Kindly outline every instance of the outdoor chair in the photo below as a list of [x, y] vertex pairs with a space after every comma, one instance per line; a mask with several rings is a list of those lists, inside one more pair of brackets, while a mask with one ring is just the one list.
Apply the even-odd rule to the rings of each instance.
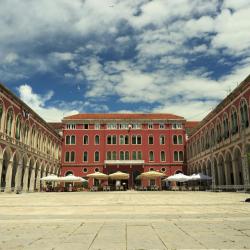
[[106, 189], [106, 191], [110, 191], [111, 190], [110, 186], [107, 186]]
[[107, 186], [103, 186], [103, 191], [107, 191]]

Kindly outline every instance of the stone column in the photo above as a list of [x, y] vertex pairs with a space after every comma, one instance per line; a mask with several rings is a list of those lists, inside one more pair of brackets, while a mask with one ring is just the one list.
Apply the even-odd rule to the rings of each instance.
[[6, 183], [5, 192], [10, 193], [12, 190], [11, 189], [12, 173], [13, 165], [13, 161], [9, 161], [8, 164], [6, 176]]
[[239, 185], [239, 174], [238, 171], [239, 173], [238, 168], [238, 161], [237, 160], [233, 160], [232, 163], [233, 169], [234, 181], [234, 185]]
[[15, 192], [17, 192], [21, 191], [21, 182], [22, 176], [23, 164], [21, 163], [19, 163], [17, 167], [17, 170], [15, 180]]
[[33, 166], [32, 169], [31, 173], [30, 182], [29, 192], [34, 192], [35, 180], [35, 166]]
[[[42, 181], [42, 188], [45, 188], [46, 186], [46, 182], [44, 181]], [[45, 177], [46, 175], [46, 171], [44, 170], [42, 174], [42, 177]]]
[[244, 185], [244, 189], [246, 190], [250, 188], [249, 172], [248, 166], [248, 162], [247, 155], [246, 155], [242, 157], [242, 167], [243, 173]]
[[24, 174], [23, 185], [23, 190], [24, 192], [28, 192], [29, 190], [28, 189], [28, 185], [29, 171], [29, 165], [26, 165]]
[[41, 170], [39, 169], [38, 168], [36, 180], [36, 184], [34, 185], [36, 185], [36, 189], [37, 189], [39, 193], [40, 191], [40, 185], [41, 187], [40, 182]]
[[216, 186], [216, 180], [215, 182], [216, 175], [214, 165], [214, 161], [211, 161], [211, 168], [212, 182], [212, 189], [215, 190]]
[[225, 177], [226, 185], [231, 185], [230, 175], [229, 171], [230, 169], [229, 162], [227, 161], [225, 161], [224, 165], [225, 173]]
[[2, 182], [1, 184], [2, 175], [3, 161], [3, 159], [0, 159], [0, 191], [1, 193]]

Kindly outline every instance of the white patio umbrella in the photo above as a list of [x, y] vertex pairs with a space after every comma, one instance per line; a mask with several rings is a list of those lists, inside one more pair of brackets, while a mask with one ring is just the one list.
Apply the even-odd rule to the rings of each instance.
[[190, 178], [190, 177], [181, 173], [179, 173], [174, 175], [173, 175], [166, 178], [165, 180], [170, 181], [181, 182], [185, 182], [191, 179]]
[[209, 176], [202, 173], [197, 173], [199, 174], [193, 174], [192, 177], [191, 175], [189, 180], [194, 181], [196, 180], [201, 181], [205, 181], [212, 180], [212, 177]]
[[87, 177], [89, 177], [101, 180], [107, 180], [108, 179], [108, 175], [105, 174], [100, 172], [94, 172], [96, 173], [88, 174]]
[[52, 181], [50, 182], [55, 181], [60, 181], [60, 178], [57, 176], [53, 174], [49, 175], [41, 178], [40, 180], [43, 181], [49, 181], [47, 182]]
[[109, 174], [109, 177], [113, 180], [125, 180], [129, 179], [129, 174], [119, 171], [116, 172], [111, 174]]
[[86, 182], [88, 181], [84, 179], [84, 178], [72, 175], [72, 174], [69, 175], [61, 177], [59, 177], [59, 180], [62, 182]]

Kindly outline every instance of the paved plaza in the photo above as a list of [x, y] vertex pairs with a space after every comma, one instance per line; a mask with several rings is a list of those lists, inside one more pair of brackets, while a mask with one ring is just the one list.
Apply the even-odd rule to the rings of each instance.
[[71, 249], [105, 249], [110, 250], [157, 249], [250, 249], [250, 203], [243, 202], [250, 194], [236, 193], [188, 192], [144, 192], [128, 191], [126, 192], [99, 192], [93, 193], [89, 192], [73, 193], [26, 193], [18, 195], [14, 194], [0, 194], [0, 249]]

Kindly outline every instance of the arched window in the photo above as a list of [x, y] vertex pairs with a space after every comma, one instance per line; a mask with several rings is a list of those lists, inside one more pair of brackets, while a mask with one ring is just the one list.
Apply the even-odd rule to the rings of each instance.
[[137, 139], [136, 135], [133, 135], [132, 138], [132, 144], [137, 144]]
[[243, 99], [242, 101], [241, 99], [240, 107], [241, 123], [241, 128], [248, 128], [249, 126], [249, 122], [248, 109], [247, 102]]
[[107, 138], [107, 144], [111, 144], [111, 135], [108, 135]]
[[120, 158], [119, 156], [120, 160], [124, 160], [125, 158], [124, 152], [122, 151], [120, 151]]
[[123, 135], [120, 135], [119, 139], [120, 137], [119, 142], [120, 146], [121, 145], [125, 144], [124, 137]]
[[137, 135], [137, 144], [142, 144], [142, 142], [141, 135]]
[[216, 129], [217, 139], [217, 143], [220, 143], [222, 140], [222, 134], [220, 121], [217, 121]]
[[66, 151], [68, 152], [65, 152], [65, 162], [69, 162], [70, 160], [70, 152]]
[[208, 131], [206, 131], [205, 138], [205, 149], [209, 149], [210, 147], [210, 140]]
[[88, 162], [88, 152], [86, 150], [83, 154], [83, 162]]
[[132, 160], [136, 160], [137, 158], [137, 153], [138, 152], [134, 151], [132, 153]]
[[213, 127], [211, 130], [210, 137], [211, 135], [211, 145], [214, 146], [215, 144], [215, 132]]
[[101, 136], [97, 135], [95, 137], [95, 144], [98, 145], [100, 144], [100, 137]]
[[129, 160], [130, 156], [129, 158], [129, 151], [126, 151], [125, 154], [125, 160]]
[[142, 153], [143, 152], [139, 151], [137, 153], [138, 160], [142, 160]]
[[223, 131], [224, 131], [223, 135], [224, 139], [230, 138], [229, 137], [229, 128], [228, 117], [225, 113], [223, 119]]
[[237, 112], [235, 108], [232, 108], [231, 115], [231, 129], [232, 135], [236, 135], [234, 134], [238, 133], [238, 119]]
[[113, 135], [112, 138], [112, 144], [116, 144], [116, 135]]
[[70, 161], [73, 162], [75, 161], [75, 152], [73, 150], [71, 153]]
[[7, 115], [6, 130], [5, 130], [7, 135], [10, 136], [11, 136], [13, 121], [14, 113], [12, 109], [9, 109]]
[[154, 144], [154, 138], [151, 134], [148, 138], [148, 144], [152, 144], [150, 145]]
[[155, 152], [151, 151], [149, 153], [149, 161], [154, 161], [154, 153]]
[[75, 136], [76, 135], [72, 135], [71, 138], [71, 144], [75, 145], [74, 144], [76, 143]]
[[21, 126], [21, 120], [19, 115], [16, 120], [15, 136], [15, 138], [18, 140], [20, 140], [20, 136]]
[[129, 142], [129, 136], [127, 134], [125, 137], [125, 144], [127, 144], [128, 146]]
[[183, 144], [183, 139], [182, 135], [178, 135], [178, 144]]
[[178, 161], [178, 152], [176, 151], [174, 151], [174, 161]]
[[112, 154], [112, 160], [116, 160], [117, 158], [117, 156], [116, 151], [113, 151]]
[[163, 162], [167, 161], [166, 160], [166, 156], [164, 151], [161, 151], [160, 155], [162, 163]]
[[160, 145], [164, 145], [165, 143], [165, 137], [166, 136], [162, 135], [160, 137]]
[[179, 161], [183, 161], [184, 160], [184, 156], [183, 151], [179, 151]]
[[100, 160], [100, 154], [97, 150], [94, 154], [94, 156], [95, 162], [99, 162]]
[[173, 144], [177, 144], [178, 143], [177, 139], [177, 135], [173, 135]]
[[106, 157], [107, 155], [107, 160], [111, 160], [111, 151], [108, 151]]
[[85, 145], [89, 144], [89, 139], [88, 135], [84, 135], [83, 138], [83, 144]]

